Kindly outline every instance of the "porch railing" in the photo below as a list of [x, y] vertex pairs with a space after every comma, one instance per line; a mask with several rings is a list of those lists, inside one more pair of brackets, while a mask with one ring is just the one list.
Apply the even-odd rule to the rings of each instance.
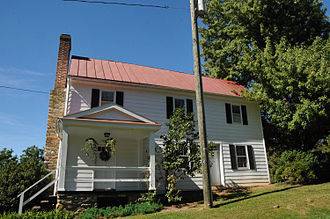
[[24, 202], [24, 199], [25, 193], [34, 187], [47, 178], [51, 175], [55, 173], [58, 170], [56, 169], [53, 170], [41, 179], [25, 190], [16, 197], [20, 197], [18, 213], [21, 214], [24, 206], [27, 204], [43, 192], [51, 186], [57, 181], [57, 178], [56, 178], [32, 196], [26, 200]]
[[[75, 178], [74, 181], [76, 183], [90, 183], [92, 184], [90, 189], [94, 191], [95, 184], [94, 186], [95, 183], [110, 182], [116, 183], [123, 182], [135, 182], [139, 183], [141, 182], [145, 182], [150, 184], [150, 177], [146, 177], [140, 178], [137, 177], [133, 178], [121, 178], [116, 176], [116, 174], [128, 171], [134, 171], [136, 174], [143, 173], [147, 176], [147, 172], [151, 173], [150, 172], [150, 168], [148, 167], [134, 167], [114, 166], [70, 166], [72, 167], [67, 167], [67, 169], [80, 170], [90, 170], [91, 172], [90, 177], [86, 178]], [[112, 177], [98, 178], [95, 177], [95, 172], [98, 171], [114, 171], [114, 176]]]

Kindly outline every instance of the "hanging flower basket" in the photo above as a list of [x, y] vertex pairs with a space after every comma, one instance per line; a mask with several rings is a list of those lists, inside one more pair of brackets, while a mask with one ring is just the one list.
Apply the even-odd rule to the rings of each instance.
[[98, 145], [97, 141], [93, 138], [87, 138], [85, 141], [84, 145], [81, 150], [83, 151], [88, 158], [93, 159], [95, 160], [98, 147]]

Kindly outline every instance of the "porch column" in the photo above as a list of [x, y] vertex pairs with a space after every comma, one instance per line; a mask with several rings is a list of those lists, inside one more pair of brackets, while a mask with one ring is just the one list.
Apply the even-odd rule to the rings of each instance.
[[67, 156], [68, 140], [68, 129], [67, 127], [63, 127], [63, 135], [60, 146], [61, 148], [61, 154], [59, 154], [59, 158], [58, 156], [59, 161], [58, 172], [59, 170], [58, 179], [58, 191], [65, 191], [65, 173]]
[[150, 134], [149, 137], [149, 148], [150, 162], [149, 166], [150, 170], [149, 187], [149, 190], [154, 190], [156, 189], [155, 182], [155, 174], [156, 176], [155, 169], [155, 147], [154, 134]]

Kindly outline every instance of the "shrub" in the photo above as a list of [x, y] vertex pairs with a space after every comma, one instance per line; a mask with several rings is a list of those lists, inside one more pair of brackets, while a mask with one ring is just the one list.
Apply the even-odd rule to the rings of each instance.
[[144, 202], [142, 203], [128, 204], [124, 206], [115, 207], [100, 208], [92, 207], [94, 208], [89, 208], [84, 212], [81, 213], [79, 217], [82, 219], [91, 219], [104, 217], [107, 218], [121, 217], [139, 214], [146, 214], [155, 212], [160, 210], [163, 208], [163, 204], [157, 203]]
[[[16, 211], [18, 207], [18, 200], [17, 195], [23, 191], [37, 181], [42, 177], [48, 173], [48, 172], [45, 168], [43, 161], [43, 150], [36, 147], [37, 146], [32, 146], [23, 151], [23, 153], [19, 158], [15, 155], [13, 155], [13, 150], [8, 150], [5, 148], [0, 151], [0, 213], [4, 211]], [[30, 197], [48, 183], [46, 179], [45, 181], [27, 192], [26, 197]]]
[[318, 178], [316, 174], [316, 170], [318, 167], [318, 161], [317, 157], [311, 152], [306, 152], [294, 150], [290, 151], [285, 151], [279, 156], [274, 158], [274, 154], [271, 159], [272, 161], [271, 172], [273, 176], [274, 183], [304, 184], [310, 183], [315, 182]]
[[330, 181], [329, 166], [330, 168], [330, 136], [329, 136], [325, 139], [323, 139], [318, 142], [315, 146], [313, 150], [313, 152], [318, 158], [319, 166], [316, 171], [318, 177], [320, 182], [326, 182]]

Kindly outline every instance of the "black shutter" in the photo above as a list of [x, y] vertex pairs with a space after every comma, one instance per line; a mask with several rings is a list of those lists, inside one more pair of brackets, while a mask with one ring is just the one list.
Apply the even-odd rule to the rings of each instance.
[[98, 89], [92, 89], [91, 104], [91, 108], [96, 107], [100, 106], [99, 105], [99, 102], [100, 90]]
[[243, 125], [248, 125], [247, 112], [246, 107], [247, 106], [243, 105], [241, 107], [243, 121]]
[[227, 103], [225, 104], [226, 112], [226, 117], [227, 123], [232, 123], [231, 108], [231, 104]]
[[247, 146], [248, 148], [248, 155], [249, 157], [250, 169], [255, 170], [256, 168], [255, 162], [254, 155], [253, 147], [249, 145]]
[[187, 104], [186, 108], [187, 106], [187, 114], [193, 113], [193, 100], [191, 99], [186, 99]]
[[168, 119], [172, 116], [173, 112], [173, 97], [166, 97], [166, 103], [167, 115], [167, 119]]
[[229, 145], [230, 149], [231, 165], [232, 169], [237, 169], [236, 157], [235, 146], [233, 145]]
[[124, 93], [120, 91], [116, 91], [116, 104], [122, 106], [123, 106], [124, 98]]

